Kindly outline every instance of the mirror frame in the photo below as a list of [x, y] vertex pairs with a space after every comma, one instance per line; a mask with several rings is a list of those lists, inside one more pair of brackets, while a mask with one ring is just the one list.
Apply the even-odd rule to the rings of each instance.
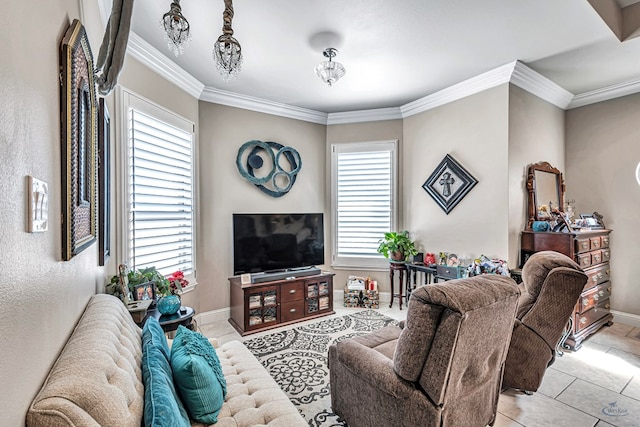
[[556, 175], [557, 193], [558, 191], [559, 203], [558, 210], [563, 213], [565, 185], [562, 173], [547, 162], [541, 162], [529, 165], [527, 176], [528, 206], [528, 215], [527, 230], [531, 230], [533, 222], [539, 220], [548, 220], [548, 218], [538, 219], [536, 206], [537, 206], [535, 171], [539, 171], [551, 173]]

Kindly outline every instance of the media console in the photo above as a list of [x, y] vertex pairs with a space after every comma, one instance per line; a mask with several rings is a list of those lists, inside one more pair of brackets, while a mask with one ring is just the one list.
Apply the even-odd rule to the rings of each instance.
[[[264, 282], [243, 284], [240, 276], [229, 277], [230, 287], [230, 324], [243, 336], [249, 334], [293, 323], [333, 314], [333, 273], [323, 273], [306, 276], [297, 274], [298, 272], [288, 271], [285, 278], [268, 281]], [[303, 274], [308, 273], [310, 269], [304, 269]]]
[[300, 277], [304, 277], [308, 276], [317, 275], [321, 273], [321, 269], [314, 267], [304, 267], [300, 268], [295, 268], [283, 270], [284, 271], [253, 273], [251, 275], [251, 283], [260, 283], [274, 281], [284, 279], [288, 279], [288, 280]]

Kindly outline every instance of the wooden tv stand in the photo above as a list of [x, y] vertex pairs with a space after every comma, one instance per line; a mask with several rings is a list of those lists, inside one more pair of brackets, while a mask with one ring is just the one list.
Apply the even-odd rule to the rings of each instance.
[[229, 278], [230, 286], [230, 323], [242, 336], [318, 317], [334, 314], [333, 307], [333, 273], [323, 273], [317, 275], [256, 283], [242, 284], [239, 276]]

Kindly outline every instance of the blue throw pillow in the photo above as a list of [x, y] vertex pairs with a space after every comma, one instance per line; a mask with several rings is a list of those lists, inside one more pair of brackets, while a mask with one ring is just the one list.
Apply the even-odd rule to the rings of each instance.
[[215, 350], [207, 338], [182, 326], [179, 326], [171, 350], [171, 365], [177, 390], [187, 408], [190, 418], [195, 421], [206, 424], [213, 424], [217, 422], [217, 417], [226, 396], [226, 383], [218, 357]]
[[144, 386], [144, 425], [148, 427], [189, 427], [190, 423], [187, 413], [175, 390], [169, 359], [170, 351], [163, 331], [157, 319], [149, 317], [144, 325], [142, 339], [142, 371]]

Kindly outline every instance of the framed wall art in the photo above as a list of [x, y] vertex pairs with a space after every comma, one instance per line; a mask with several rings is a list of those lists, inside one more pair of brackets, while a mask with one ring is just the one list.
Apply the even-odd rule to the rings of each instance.
[[99, 98], [99, 105], [98, 134], [98, 205], [99, 209], [98, 220], [98, 249], [99, 265], [104, 266], [110, 256], [110, 151], [110, 118], [106, 103], [104, 98]]
[[75, 19], [66, 32], [60, 46], [60, 74], [61, 90], [60, 94], [61, 122], [62, 233], [62, 259], [66, 261], [83, 251], [96, 240], [97, 228], [97, 203], [96, 180], [97, 176], [98, 108], [95, 86], [93, 57], [85, 30], [80, 21]]
[[447, 215], [469, 192], [478, 182], [472, 175], [468, 172], [451, 156], [448, 153], [425, 182], [422, 187], [436, 202], [445, 212]]

